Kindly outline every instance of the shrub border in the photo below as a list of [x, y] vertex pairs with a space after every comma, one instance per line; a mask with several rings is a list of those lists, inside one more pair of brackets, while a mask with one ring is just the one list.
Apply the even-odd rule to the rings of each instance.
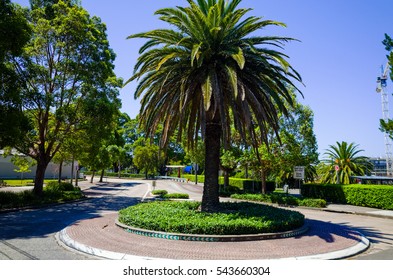
[[130, 233], [142, 236], [171, 240], [186, 241], [209, 242], [230, 242], [251, 241], [266, 240], [271, 239], [288, 238], [298, 236], [305, 233], [309, 230], [309, 226], [305, 223], [302, 227], [292, 230], [283, 232], [273, 233], [254, 234], [246, 235], [204, 235], [188, 234], [170, 233], [164, 232], [154, 231], [138, 228], [131, 227], [126, 225], [122, 223], [116, 218], [115, 224], [127, 232]]

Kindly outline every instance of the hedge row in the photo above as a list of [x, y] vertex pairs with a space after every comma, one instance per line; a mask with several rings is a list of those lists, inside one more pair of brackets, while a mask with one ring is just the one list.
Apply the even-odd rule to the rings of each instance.
[[[122, 178], [144, 178], [145, 176], [146, 175], [140, 174], [134, 174], [126, 173], [122, 173], [120, 174]], [[111, 177], [118, 177], [118, 173], [116, 172], [105, 172], [104, 176]], [[85, 175], [92, 175], [93, 172], [91, 171], [83, 171], [85, 172], [81, 172]], [[96, 171], [95, 176], [100, 176], [101, 172], [97, 172]]]
[[[244, 192], [249, 193], [260, 193], [261, 191], [261, 181], [254, 180], [248, 179], [236, 178], [230, 177], [229, 180], [229, 186], [237, 188]], [[271, 181], [267, 181], [267, 191], [272, 193], [275, 189], [275, 182]], [[188, 175], [184, 174], [183, 177], [190, 180], [190, 181], [195, 182], [195, 175]], [[205, 177], [204, 175], [198, 175], [198, 182], [200, 183], [204, 183]], [[224, 177], [219, 177], [219, 183], [220, 185], [224, 185]]]
[[376, 208], [383, 209], [393, 210], [393, 186], [371, 185], [361, 185], [357, 184], [347, 185], [318, 184], [305, 184], [302, 188], [302, 194], [304, 197], [317, 198], [322, 198], [329, 202], [335, 203], [346, 204]]
[[260, 202], [275, 203], [280, 205], [303, 206], [307, 207], [324, 208], [326, 207], [326, 201], [323, 199], [315, 199], [309, 198], [297, 197], [290, 195], [275, 193], [270, 194], [237, 194], [231, 195], [231, 198], [243, 200]]

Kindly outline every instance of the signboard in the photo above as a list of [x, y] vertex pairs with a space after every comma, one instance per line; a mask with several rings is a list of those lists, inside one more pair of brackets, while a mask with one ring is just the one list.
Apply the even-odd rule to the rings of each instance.
[[294, 179], [299, 179], [303, 180], [305, 177], [305, 167], [303, 166], [295, 166], [294, 169]]

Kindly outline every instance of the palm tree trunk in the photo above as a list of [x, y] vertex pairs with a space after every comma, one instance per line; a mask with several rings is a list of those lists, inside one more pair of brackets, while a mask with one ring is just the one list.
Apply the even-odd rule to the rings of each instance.
[[[220, 162], [221, 134], [221, 126], [219, 120], [218, 114], [213, 115], [208, 112], [206, 115], [205, 144], [205, 180], [203, 192], [202, 201], [201, 211], [206, 212], [216, 212], [220, 209], [219, 198], [219, 166]], [[212, 116], [209, 120], [209, 115]]]
[[266, 176], [266, 173], [264, 169], [262, 167], [261, 172], [261, 190], [262, 194], [266, 194], [267, 192]]

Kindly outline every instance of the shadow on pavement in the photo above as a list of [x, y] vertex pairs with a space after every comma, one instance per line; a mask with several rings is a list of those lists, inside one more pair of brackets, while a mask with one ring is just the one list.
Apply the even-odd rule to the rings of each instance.
[[80, 220], [93, 218], [101, 216], [104, 212], [113, 211], [117, 211], [121, 209], [135, 204], [140, 202], [141, 198], [125, 196], [116, 196], [104, 193], [113, 189], [120, 190], [127, 188], [134, 187], [136, 184], [122, 184], [118, 189], [112, 186], [108, 188], [102, 188], [101, 193], [102, 197], [97, 197], [73, 203], [70, 203], [36, 209], [19, 211], [0, 214], [0, 223], [1, 227], [0, 234], [0, 240], [15, 238], [22, 238], [43, 237], [55, 233], [72, 224]]
[[352, 228], [348, 226], [344, 225], [321, 221], [318, 220], [306, 219], [306, 223], [308, 224], [310, 228], [307, 232], [300, 236], [296, 237], [296, 239], [300, 239], [303, 237], [307, 237], [316, 236], [323, 240], [327, 243], [331, 243], [335, 242], [337, 238], [342, 237], [340, 238], [351, 239], [360, 243], [361, 237], [358, 233], [360, 230], [356, 228]]

